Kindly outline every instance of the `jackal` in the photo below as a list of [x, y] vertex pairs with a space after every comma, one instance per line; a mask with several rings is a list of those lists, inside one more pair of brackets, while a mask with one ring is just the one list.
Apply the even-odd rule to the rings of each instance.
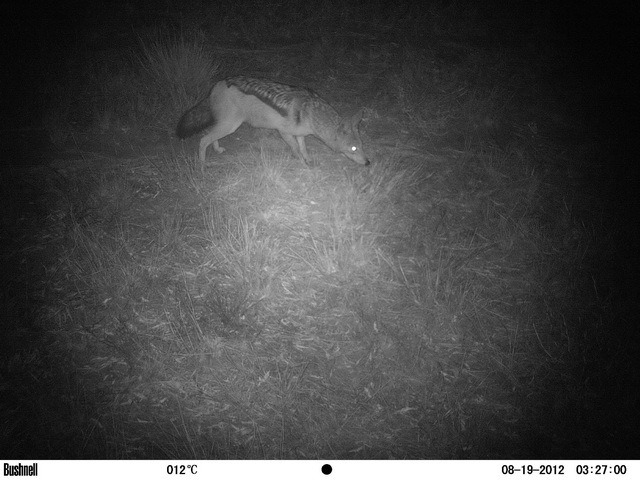
[[307, 153], [304, 136], [312, 134], [317, 137], [333, 150], [362, 165], [369, 165], [369, 161], [364, 154], [358, 128], [362, 115], [362, 109], [352, 117], [341, 118], [335, 109], [313, 91], [307, 88], [285, 85], [268, 80], [236, 76], [217, 82], [208, 97], [182, 115], [175, 132], [179, 138], [185, 138], [209, 127], [209, 131], [201, 139], [199, 149], [199, 161], [204, 165], [207, 147], [212, 144], [216, 152], [221, 153], [226, 149], [219, 146], [219, 140], [235, 131], [245, 122], [254, 127], [276, 129], [298, 158], [302, 159], [308, 166], [315, 165]]

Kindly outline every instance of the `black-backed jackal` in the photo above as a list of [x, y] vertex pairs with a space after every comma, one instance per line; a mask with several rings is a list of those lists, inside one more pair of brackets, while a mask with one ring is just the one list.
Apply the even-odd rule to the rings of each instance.
[[310, 166], [315, 163], [309, 158], [305, 143], [305, 136], [311, 134], [317, 137], [335, 151], [341, 153], [358, 164], [368, 165], [369, 161], [364, 154], [358, 129], [358, 125], [362, 117], [362, 111], [349, 118], [342, 118], [335, 109], [310, 89], [286, 85], [267, 80], [236, 76], [217, 82], [208, 97], [182, 115], [175, 132], [179, 138], [185, 138], [209, 127], [209, 131], [201, 139], [199, 149], [199, 160], [204, 167], [207, 146], [213, 144], [215, 152], [224, 153], [224, 148], [220, 147], [218, 141], [222, 138], [234, 132], [242, 123], [247, 123], [254, 127], [278, 130], [281, 136], [297, 156]]

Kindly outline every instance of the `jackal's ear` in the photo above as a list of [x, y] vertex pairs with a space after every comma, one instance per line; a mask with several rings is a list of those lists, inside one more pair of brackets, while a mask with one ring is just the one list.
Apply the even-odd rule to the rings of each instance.
[[364, 109], [362, 108], [352, 116], [351, 120], [351, 124], [355, 127], [357, 127], [359, 123], [362, 119], [364, 111]]

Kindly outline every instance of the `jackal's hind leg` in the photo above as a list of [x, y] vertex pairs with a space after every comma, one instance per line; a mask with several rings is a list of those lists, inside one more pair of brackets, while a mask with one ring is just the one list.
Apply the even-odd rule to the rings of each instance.
[[204, 165], [206, 157], [206, 150], [209, 145], [213, 145], [214, 150], [219, 153], [222, 153], [226, 150], [222, 147], [220, 147], [218, 140], [234, 132], [243, 123], [237, 119], [232, 119], [231, 121], [221, 122], [218, 123], [207, 133], [200, 139], [199, 157], [201, 164]]
[[219, 144], [218, 140], [217, 140], [213, 142], [213, 144], [214, 150], [218, 153], [223, 153], [226, 149], [222, 147], [219, 146]]

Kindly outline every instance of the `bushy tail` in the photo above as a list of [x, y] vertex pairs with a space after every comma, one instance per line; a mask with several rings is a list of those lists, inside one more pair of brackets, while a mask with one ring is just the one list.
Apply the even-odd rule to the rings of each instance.
[[181, 139], [186, 138], [200, 131], [214, 123], [214, 119], [209, 102], [209, 98], [205, 98], [205, 99], [193, 107], [183, 114], [178, 123], [176, 129], [176, 135]]

